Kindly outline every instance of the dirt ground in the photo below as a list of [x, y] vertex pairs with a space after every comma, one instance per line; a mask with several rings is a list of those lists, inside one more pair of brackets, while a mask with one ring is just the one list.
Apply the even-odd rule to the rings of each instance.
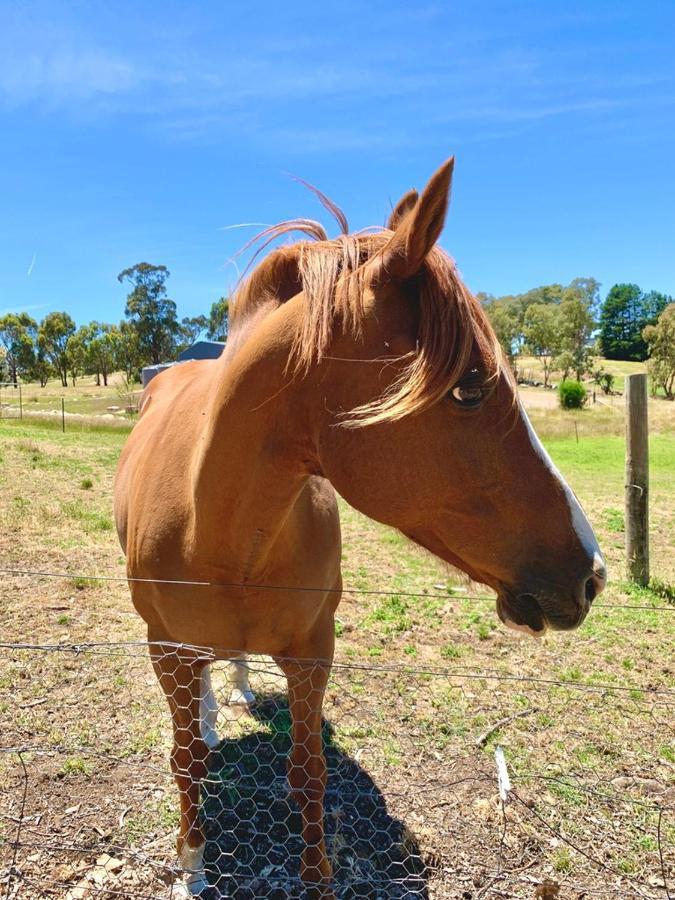
[[[617, 579], [579, 632], [529, 642], [505, 632], [497, 623], [492, 600], [395, 535], [343, 507], [346, 596], [337, 615], [337, 661], [325, 707], [325, 741], [330, 772], [326, 806], [326, 827], [339, 897], [468, 900], [484, 898], [666, 898], [675, 878], [674, 609], [666, 590], [673, 580], [671, 455], [656, 443], [654, 530], [665, 557], [659, 572], [664, 592], [634, 589]], [[112, 471], [125, 435], [111, 431], [70, 433], [7, 422], [0, 429], [0, 554], [3, 569], [70, 574], [67, 578], [13, 574], [0, 575], [0, 878], [11, 898], [169, 897], [175, 875], [173, 845], [178, 808], [168, 766], [169, 718], [142, 645], [144, 630], [129, 602], [110, 512]], [[217, 672], [222, 743], [212, 756], [202, 811], [208, 836], [207, 860], [213, 898], [303, 897], [298, 874], [298, 815], [285, 790], [284, 768], [289, 722], [280, 676], [267, 659], [251, 660], [257, 703], [253, 717], [235, 719], [228, 707], [223, 670]], [[576, 462], [576, 443], [559, 443], [559, 458], [616, 562], [621, 558], [621, 476], [597, 474], [613, 453], [611, 433]], [[495, 746], [502, 746], [513, 786], [504, 805], [499, 798]]]

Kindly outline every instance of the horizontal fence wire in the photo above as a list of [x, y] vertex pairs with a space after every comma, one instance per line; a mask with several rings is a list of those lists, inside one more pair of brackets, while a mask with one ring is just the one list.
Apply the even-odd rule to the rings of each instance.
[[[274, 658], [280, 662], [297, 662], [307, 665], [330, 665], [332, 669], [376, 674], [388, 674], [415, 677], [419, 676], [523, 683], [529, 685], [548, 687], [555, 686], [575, 691], [597, 693], [618, 692], [675, 699], [675, 690], [626, 683], [598, 682], [591, 683], [565, 679], [544, 678], [467, 665], [458, 665], [442, 667], [422, 667], [410, 665], [396, 665], [356, 663], [333, 661], [315, 657], [298, 659], [280, 656]], [[140, 641], [118, 642], [96, 642], [43, 644], [24, 642], [0, 642], [0, 650], [31, 650], [55, 653], [126, 656], [131, 652], [158, 647], [179, 655], [184, 652], [186, 659], [193, 659], [193, 653], [207, 661], [247, 659], [246, 651], [227, 648], [213, 648], [205, 646], [171, 642], [155, 642], [151, 644]]]
[[[0, 568], [0, 573], [17, 577], [26, 577], [64, 579], [78, 579], [84, 581], [122, 583], [141, 583], [240, 590], [265, 590], [283, 592], [311, 593], [372, 596], [397, 596], [405, 598], [457, 600], [469, 600], [481, 602], [495, 602], [495, 596], [480, 594], [460, 594], [450, 586], [444, 594], [431, 591], [412, 592], [392, 587], [388, 589], [364, 589], [346, 586], [341, 588], [312, 586], [284, 585], [264, 583], [169, 579], [115, 575], [42, 571], [19, 568]], [[675, 613], [675, 602], [671, 605], [629, 604], [610, 604], [602, 602], [594, 604], [593, 609], [628, 610], [639, 610], [659, 612]]]
[[[669, 898], [674, 866], [675, 789], [666, 768], [656, 763], [657, 748], [673, 738], [672, 693], [624, 684], [590, 685], [459, 667], [447, 669], [338, 663], [332, 667], [323, 709], [323, 744], [328, 766], [324, 822], [337, 899], [358, 898], [449, 900], [491, 898]], [[175, 856], [177, 796], [170, 772], [171, 724], [149, 660], [169, 660], [168, 677], [189, 659], [212, 660], [213, 726], [218, 735], [201, 782], [200, 817], [206, 838], [207, 899], [305, 898], [298, 867], [302, 846], [298, 809], [289, 793], [285, 764], [291, 745], [291, 720], [282, 670], [272, 658], [173, 643], [116, 642], [71, 645], [1, 644], [3, 692], [0, 745], [0, 878], [8, 898], [166, 898], [175, 895], [182, 873]], [[244, 665], [254, 698], [247, 709], [234, 700], [232, 673]], [[621, 724], [638, 721], [646, 741], [640, 752], [619, 745]], [[502, 742], [511, 783], [505, 802], [500, 799], [494, 750]], [[297, 660], [309, 678], [324, 661]], [[487, 693], [479, 692], [477, 679], [494, 685]], [[168, 693], [178, 702], [180, 684]], [[557, 721], [575, 723], [559, 730]], [[594, 745], [593, 760], [583, 756]], [[218, 660], [236, 656], [236, 664]]]

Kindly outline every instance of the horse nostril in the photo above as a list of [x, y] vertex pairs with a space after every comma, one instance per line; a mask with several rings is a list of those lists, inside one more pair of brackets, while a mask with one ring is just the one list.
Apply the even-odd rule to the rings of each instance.
[[587, 605], [590, 606], [595, 598], [603, 591], [607, 583], [607, 570], [603, 559], [600, 553], [596, 551], [593, 558], [590, 577], [585, 581], [584, 590], [584, 595]]
[[605, 567], [603, 565], [593, 570], [593, 574], [586, 580], [584, 590], [586, 602], [590, 605], [598, 594], [602, 592], [606, 586], [607, 576]]

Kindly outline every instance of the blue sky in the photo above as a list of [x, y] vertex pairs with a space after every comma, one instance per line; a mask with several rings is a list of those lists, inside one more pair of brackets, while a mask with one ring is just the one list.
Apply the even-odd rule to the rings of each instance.
[[272, 223], [291, 216], [320, 214], [316, 201], [287, 175], [296, 174], [316, 184], [344, 207], [354, 228], [382, 222], [391, 202], [411, 186], [419, 187], [447, 155], [457, 154], [452, 206], [442, 243], [452, 253], [471, 288], [501, 294], [588, 274], [600, 279], [604, 291], [621, 280], [675, 294], [675, 3], [669, 2], [543, 2], [402, 3], [397, 0], [335, 3], [115, 2], [26, 2], [0, 0], [0, 312], [25, 308], [38, 318], [53, 309], [66, 309], [81, 323], [94, 318], [117, 322], [123, 313], [124, 292], [115, 275], [140, 259], [170, 267], [169, 288], [182, 316], [200, 313], [232, 288], [238, 274], [228, 260], [254, 230], [225, 227], [244, 222]]

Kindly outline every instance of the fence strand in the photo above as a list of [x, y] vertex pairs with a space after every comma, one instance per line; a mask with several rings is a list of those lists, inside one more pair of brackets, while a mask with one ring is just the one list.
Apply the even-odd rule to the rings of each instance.
[[[246, 582], [228, 582], [193, 580], [149, 578], [118, 575], [89, 574], [6, 568], [0, 568], [0, 573], [19, 577], [40, 577], [60, 579], [120, 583], [143, 583], [195, 587], [203, 587], [238, 590], [265, 590], [285, 592], [358, 595], [367, 596], [393, 596], [422, 599], [465, 600], [484, 602], [494, 602], [496, 597], [482, 594], [458, 594], [452, 589], [445, 593], [427, 592], [422, 591], [418, 592], [399, 590], [394, 587], [387, 589], [366, 589], [347, 587], [338, 588], [326, 587], [281, 585]], [[669, 606], [642, 604], [614, 604], [600, 603], [594, 605], [593, 609], [634, 610], [675, 613], [675, 605]]]

